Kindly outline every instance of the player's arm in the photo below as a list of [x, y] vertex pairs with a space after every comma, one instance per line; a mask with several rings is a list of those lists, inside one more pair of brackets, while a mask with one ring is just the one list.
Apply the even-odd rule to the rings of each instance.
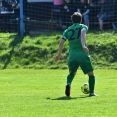
[[88, 53], [89, 51], [90, 50], [86, 47], [85, 42], [86, 44], [86, 31], [87, 30], [83, 29], [81, 31], [81, 41], [82, 47], [84, 50], [84, 51]]
[[58, 61], [60, 59], [63, 47], [65, 40], [63, 39], [61, 39], [59, 43], [58, 52], [59, 53], [55, 56], [54, 60], [55, 58], [55, 61]]

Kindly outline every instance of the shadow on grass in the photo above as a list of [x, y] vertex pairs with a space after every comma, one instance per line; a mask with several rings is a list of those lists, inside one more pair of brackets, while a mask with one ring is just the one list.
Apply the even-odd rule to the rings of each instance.
[[81, 96], [77, 98], [87, 98], [91, 96], [88, 95], [81, 95]]
[[50, 100], [74, 100], [80, 98], [88, 98], [90, 96], [85, 95], [87, 96], [74, 97], [70, 97], [64, 96], [52, 99], [48, 97], [45, 99]]
[[5, 60], [5, 62], [3, 68], [4, 69], [6, 69], [11, 60], [12, 56], [14, 52], [14, 48], [20, 43], [22, 43], [23, 39], [23, 37], [19, 37], [18, 35], [13, 35], [9, 37], [9, 39], [13, 39], [13, 41], [11, 41], [10, 45], [9, 43], [9, 48], [11, 48], [7, 57]]
[[77, 97], [71, 97], [63, 96], [61, 97], [60, 97], [52, 99], [48, 97], [48, 98], [45, 99], [49, 100], [70, 100], [77, 99]]
[[70, 100], [77, 99], [77, 97], [72, 97], [62, 96], [64, 97], [60, 97], [53, 99], [50, 100]]

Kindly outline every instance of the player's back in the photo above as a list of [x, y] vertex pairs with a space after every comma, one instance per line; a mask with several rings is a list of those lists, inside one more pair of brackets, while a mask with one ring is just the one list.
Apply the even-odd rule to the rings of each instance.
[[88, 30], [87, 26], [86, 26], [82, 24], [74, 23], [76, 24], [74, 24], [67, 29], [66, 32], [66, 38], [68, 39], [69, 45], [69, 52], [71, 53], [68, 53], [74, 55], [75, 54], [76, 55], [78, 53], [82, 53], [83, 52], [84, 54], [84, 51], [82, 47], [81, 40], [81, 30], [84, 29], [87, 31]]

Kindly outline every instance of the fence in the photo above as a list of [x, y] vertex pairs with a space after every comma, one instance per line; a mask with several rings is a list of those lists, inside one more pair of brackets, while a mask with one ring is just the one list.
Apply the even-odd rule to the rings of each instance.
[[[104, 3], [102, 3], [97, 0], [88, 1], [89, 4], [87, 5], [86, 3], [82, 5], [80, 1], [81, 0], [71, 0], [70, 4], [66, 2], [66, 3], [59, 5], [53, 5], [53, 0], [14, 0], [10, 3], [11, 2], [8, 3], [9, 0], [4, 0], [0, 1], [0, 25], [0, 32], [17, 32], [21, 33], [24, 27], [24, 32], [27, 33], [28, 33], [31, 31], [48, 31], [63, 30], [67, 27], [72, 24], [70, 17], [72, 13], [77, 11], [80, 10], [80, 12], [87, 12], [87, 9], [89, 9], [88, 18], [88, 24], [87, 24], [86, 24], [85, 18], [82, 23], [85, 23], [87, 26], [88, 25], [89, 29], [93, 29], [98, 30], [99, 26], [99, 18], [97, 18], [97, 16], [100, 12], [101, 9], [104, 5]], [[111, 1], [110, 4], [112, 4], [112, 1], [113, 1], [114, 5], [113, 7], [108, 4], [107, 3], [106, 10], [109, 11], [113, 9], [114, 15], [106, 20], [105, 19], [103, 28], [106, 29], [110, 29], [114, 28], [115, 25], [117, 25], [117, 2], [116, 0], [110, 0]], [[23, 24], [21, 25], [22, 22], [20, 21], [23, 21]], [[22, 9], [24, 11], [21, 13]], [[109, 0], [105, 0], [108, 1], [110, 1]], [[68, 1], [70, 0], [65, 0]]]

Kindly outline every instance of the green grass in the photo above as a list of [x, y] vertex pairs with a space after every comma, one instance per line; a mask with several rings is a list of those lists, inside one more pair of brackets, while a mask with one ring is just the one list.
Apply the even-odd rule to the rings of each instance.
[[22, 69], [14, 70], [8, 69], [6, 70], [1, 70], [0, 73], [0, 117], [116, 117], [117, 103], [117, 91], [116, 93], [117, 82], [116, 77], [117, 79], [117, 71], [115, 70], [97, 70], [95, 71], [96, 81], [96, 85], [95, 92], [100, 96], [96, 97], [89, 97], [81, 92], [80, 88], [83, 83], [87, 82], [88, 78], [87, 76], [83, 75], [82, 71], [80, 69], [78, 72], [72, 84], [71, 95], [70, 99], [64, 95], [64, 91], [65, 87], [66, 79], [68, 72], [67, 70], [26, 70], [28, 69], [20, 70]]
[[[67, 65], [65, 63], [67, 62], [68, 56], [68, 44], [67, 40], [64, 46], [61, 61], [55, 63], [53, 59], [57, 52], [58, 46], [58, 44], [61, 38], [62, 34], [63, 33], [40, 34], [42, 35], [28, 35], [23, 38], [22, 38], [15, 34], [5, 34], [0, 33], [0, 69], [19, 69], [17, 68], [30, 69], [67, 69]], [[98, 31], [89, 31], [87, 34], [87, 45], [90, 51], [91, 58], [94, 66], [96, 68], [100, 68], [117, 69], [117, 35], [116, 31], [111, 31], [113, 30], [109, 31], [106, 31], [102, 33], [101, 33]]]

